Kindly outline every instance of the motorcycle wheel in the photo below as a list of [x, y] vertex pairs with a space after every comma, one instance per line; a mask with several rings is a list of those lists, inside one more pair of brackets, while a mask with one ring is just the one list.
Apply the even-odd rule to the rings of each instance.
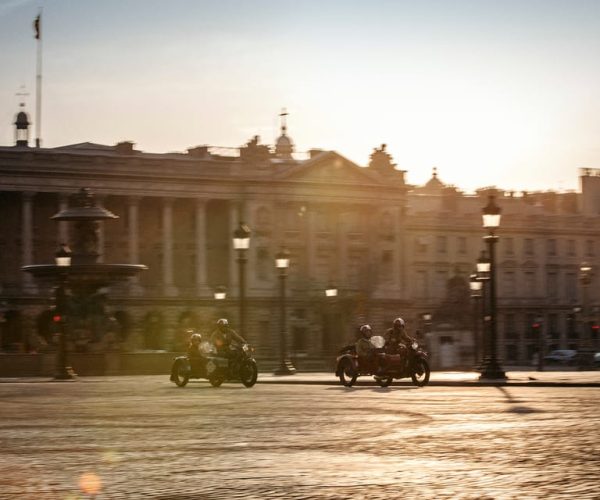
[[182, 363], [178, 363], [178, 365], [175, 369], [174, 380], [173, 380], [178, 387], [182, 387], [186, 386], [189, 380], [189, 374]]
[[429, 382], [430, 374], [430, 369], [428, 364], [426, 360], [422, 359], [417, 359], [414, 363], [414, 370], [412, 374], [411, 373], [411, 378], [414, 384], [420, 387], [424, 386]]
[[209, 379], [210, 384], [214, 387], [218, 387], [221, 386], [224, 381], [224, 379], [220, 377], [214, 377]]
[[349, 359], [343, 359], [340, 366], [339, 373], [339, 377], [340, 381], [343, 385], [347, 387], [351, 387], [356, 381], [358, 375], [356, 372], [352, 363]]
[[256, 363], [253, 361], [248, 361], [243, 363], [240, 369], [240, 378], [242, 383], [245, 387], [249, 388], [255, 385], [257, 378], [258, 372]]
[[392, 384], [393, 380], [393, 377], [375, 377], [375, 379], [379, 386], [383, 388], [388, 387]]

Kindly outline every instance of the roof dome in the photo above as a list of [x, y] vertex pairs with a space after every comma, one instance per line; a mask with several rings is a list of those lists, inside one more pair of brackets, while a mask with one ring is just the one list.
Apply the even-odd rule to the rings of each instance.
[[293, 142], [287, 135], [287, 125], [285, 119], [288, 113], [285, 108], [280, 115], [281, 119], [281, 135], [277, 138], [275, 146], [275, 156], [279, 158], [288, 159], [292, 159], [292, 154], [294, 150]]
[[22, 111], [20, 111], [16, 116], [16, 118], [14, 124], [19, 129], [27, 129], [30, 123], [29, 118], [26, 112]]

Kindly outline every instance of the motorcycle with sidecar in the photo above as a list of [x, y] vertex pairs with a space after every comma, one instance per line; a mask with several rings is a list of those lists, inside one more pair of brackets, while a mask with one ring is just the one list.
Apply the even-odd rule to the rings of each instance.
[[387, 387], [392, 384], [393, 380], [410, 377], [415, 385], [420, 387], [424, 386], [429, 382], [430, 374], [430, 369], [427, 359], [428, 355], [424, 349], [415, 341], [408, 345], [404, 353], [400, 353], [386, 346], [383, 336], [372, 336], [369, 340], [371, 347], [370, 355], [364, 356], [359, 356], [356, 351], [355, 345], [346, 346], [340, 351], [336, 361], [336, 374], [343, 386], [352, 387], [359, 376], [373, 376], [376, 382], [382, 387]]
[[207, 379], [213, 387], [219, 387], [224, 381], [240, 381], [244, 386], [250, 388], [256, 384], [258, 373], [257, 364], [254, 358], [252, 347], [247, 344], [232, 343], [225, 356], [223, 352], [219, 353], [212, 343], [208, 341], [201, 341], [200, 346], [200, 356], [177, 356], [172, 365], [170, 380], [180, 387], [184, 387], [188, 383], [190, 378], [200, 378]]

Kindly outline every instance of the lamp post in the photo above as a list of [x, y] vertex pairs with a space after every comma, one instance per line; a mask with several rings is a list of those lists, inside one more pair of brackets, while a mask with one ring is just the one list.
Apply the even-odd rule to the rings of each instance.
[[219, 286], [215, 288], [214, 295], [214, 299], [218, 301], [226, 299], [226, 288], [223, 286]]
[[505, 373], [502, 369], [497, 359], [497, 319], [496, 286], [496, 273], [495, 246], [498, 240], [498, 236], [494, 233], [500, 224], [501, 216], [501, 209], [495, 202], [495, 196], [491, 195], [487, 204], [482, 210], [483, 226], [489, 233], [483, 238], [488, 247], [488, 251], [490, 260], [489, 275], [489, 341], [488, 354], [485, 358], [481, 367], [480, 374], [480, 379], [506, 379]]
[[474, 361], [476, 365], [479, 361], [480, 351], [480, 324], [481, 314], [480, 302], [482, 298], [482, 294], [483, 282], [478, 277], [477, 273], [475, 273], [470, 275], [469, 288], [470, 286], [470, 296], [473, 301], [473, 334], [474, 356]]
[[55, 264], [61, 269], [59, 275], [59, 283], [56, 289], [56, 299], [55, 312], [53, 320], [57, 325], [59, 329], [59, 343], [56, 361], [56, 365], [55, 380], [70, 380], [75, 379], [76, 375], [68, 363], [68, 358], [66, 340], [66, 333], [65, 324], [67, 312], [67, 297], [66, 292], [68, 281], [69, 269], [71, 265], [71, 261], [72, 253], [69, 247], [63, 243], [55, 254]]
[[280, 367], [275, 371], [275, 375], [289, 375], [294, 374], [296, 370], [288, 356], [287, 343], [286, 310], [286, 286], [287, 270], [290, 264], [290, 253], [284, 248], [275, 256], [275, 265], [279, 272], [280, 292], [279, 296], [280, 304]]
[[247, 261], [246, 253], [250, 245], [250, 238], [251, 232], [248, 226], [241, 222], [240, 223], [233, 233], [233, 248], [238, 252], [238, 256], [237, 260], [239, 272], [239, 329], [242, 336], [246, 336], [246, 318], [245, 283], [245, 265]]
[[587, 262], [583, 262], [579, 267], [580, 274], [579, 276], [582, 287], [582, 305], [581, 309], [582, 325], [582, 340], [579, 352], [580, 367], [591, 366], [593, 357], [593, 346], [591, 315], [589, 300], [589, 287], [592, 281], [592, 268]]
[[489, 326], [490, 322], [489, 307], [489, 292], [485, 292], [489, 285], [491, 262], [485, 250], [482, 250], [476, 264], [476, 274], [477, 278], [481, 283], [481, 305], [479, 313], [482, 324], [482, 328], [480, 337], [482, 341], [480, 347], [479, 359], [477, 361], [479, 368], [483, 364], [483, 360], [489, 353], [489, 346], [490, 330]]
[[326, 297], [334, 298], [337, 297], [338, 293], [338, 290], [336, 286], [332, 284], [329, 284], [325, 290], [325, 293]]

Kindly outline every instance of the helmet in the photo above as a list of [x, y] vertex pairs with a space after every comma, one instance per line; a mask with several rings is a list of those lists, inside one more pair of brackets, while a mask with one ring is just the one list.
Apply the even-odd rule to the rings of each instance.
[[393, 321], [393, 327], [396, 328], [403, 328], [405, 327], [405, 323], [403, 319], [400, 316]]
[[217, 321], [217, 327], [220, 329], [224, 329], [224, 328], [228, 327], [228, 320], [224, 318], [222, 318]]
[[202, 339], [201, 335], [197, 333], [194, 333], [191, 337], [190, 339], [191, 343], [195, 343], [193, 344], [199, 343]]
[[359, 330], [362, 336], [365, 337], [370, 337], [372, 333], [372, 328], [367, 324], [363, 325], [362, 325]]

